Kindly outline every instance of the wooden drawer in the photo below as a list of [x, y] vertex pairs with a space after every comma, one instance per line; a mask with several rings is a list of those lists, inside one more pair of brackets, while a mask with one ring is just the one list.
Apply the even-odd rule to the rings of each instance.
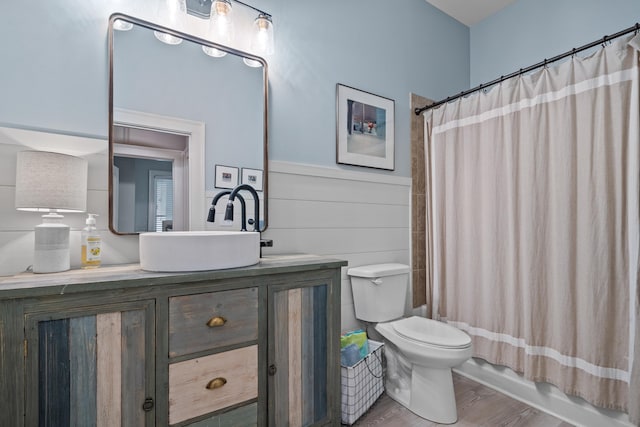
[[[176, 363], [169, 365], [169, 423], [173, 424], [222, 409], [245, 401], [257, 398], [258, 385], [257, 380], [257, 345], [251, 346]], [[208, 389], [207, 384], [216, 379], [224, 384], [216, 388]]]
[[[258, 339], [258, 288], [253, 288], [242, 289], [175, 297], [170, 298], [169, 307], [169, 356], [174, 357], [228, 345], [239, 344]], [[208, 322], [215, 318], [224, 319], [223, 324], [209, 326]]]

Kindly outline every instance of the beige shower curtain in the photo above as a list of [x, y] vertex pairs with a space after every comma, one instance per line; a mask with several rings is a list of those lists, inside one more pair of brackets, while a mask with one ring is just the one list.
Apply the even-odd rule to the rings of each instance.
[[639, 124], [638, 55], [640, 36], [621, 38], [586, 58], [575, 57], [559, 65], [503, 82], [486, 93], [471, 95], [425, 113], [427, 179], [431, 179], [434, 258], [434, 314], [471, 334], [475, 356], [496, 364], [508, 366], [532, 380], [552, 383], [567, 393], [581, 397], [600, 407], [628, 411], [637, 424], [640, 420], [640, 374], [632, 362], [640, 363], [640, 355], [634, 349], [638, 315], [639, 167]]

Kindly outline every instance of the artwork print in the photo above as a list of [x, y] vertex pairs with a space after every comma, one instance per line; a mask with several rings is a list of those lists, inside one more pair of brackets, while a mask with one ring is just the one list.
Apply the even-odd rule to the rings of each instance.
[[339, 84], [337, 84], [337, 163], [354, 165], [393, 170], [394, 166], [394, 100], [388, 99]]

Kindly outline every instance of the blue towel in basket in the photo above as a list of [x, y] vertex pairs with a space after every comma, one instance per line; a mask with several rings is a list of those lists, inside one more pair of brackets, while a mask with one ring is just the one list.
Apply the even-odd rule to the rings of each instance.
[[345, 347], [341, 349], [341, 365], [349, 367], [355, 365], [361, 358], [360, 350], [356, 344], [350, 344]]

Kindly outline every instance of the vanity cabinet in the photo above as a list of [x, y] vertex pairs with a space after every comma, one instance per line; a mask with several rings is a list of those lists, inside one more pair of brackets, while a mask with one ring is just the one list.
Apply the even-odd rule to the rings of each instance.
[[84, 305], [88, 301], [63, 302], [61, 298], [44, 305], [30, 303], [25, 306], [25, 425], [55, 426], [126, 425], [135, 426], [154, 425], [153, 410], [155, 388], [153, 359], [146, 356], [154, 353], [154, 318], [153, 301], [142, 301], [126, 304], [104, 305]]
[[307, 281], [302, 283], [284, 284], [269, 288], [269, 324], [275, 326], [269, 330], [269, 373], [271, 377], [269, 384], [269, 426], [306, 426], [330, 423], [335, 413], [340, 411], [340, 377], [332, 375], [341, 369], [329, 351], [336, 352], [334, 345], [335, 330], [339, 328], [340, 319], [332, 308], [330, 282]]
[[264, 257], [257, 266], [199, 273], [149, 273], [131, 265], [43, 275], [25, 274], [0, 280], [0, 424], [15, 426], [191, 426], [315, 426], [340, 424], [340, 377], [339, 354], [340, 313], [340, 269], [346, 262], [312, 256]]

